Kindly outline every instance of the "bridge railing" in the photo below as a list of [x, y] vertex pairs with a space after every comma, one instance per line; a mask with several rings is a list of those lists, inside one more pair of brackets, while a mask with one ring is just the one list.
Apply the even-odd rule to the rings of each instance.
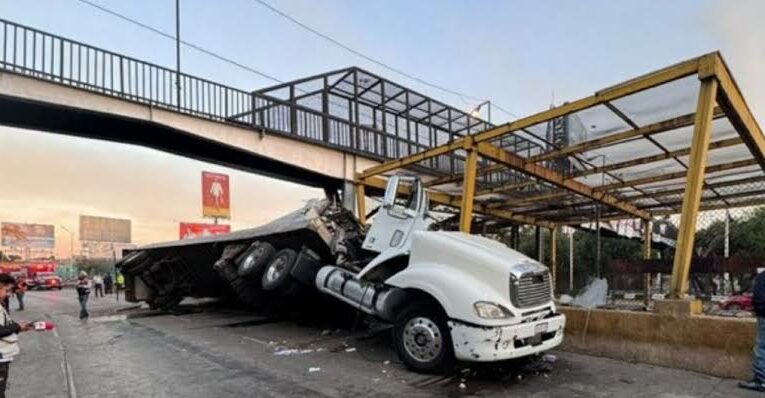
[[[158, 65], [44, 32], [0, 18], [0, 39], [2, 46], [0, 56], [0, 69], [119, 98], [217, 121], [229, 123], [259, 131], [288, 136], [380, 159], [396, 158], [427, 149], [429, 145], [408, 140], [397, 132], [383, 131], [373, 126], [364, 125], [288, 101], [223, 85]], [[462, 160], [452, 154], [429, 160], [424, 166], [444, 172], [459, 171]]]

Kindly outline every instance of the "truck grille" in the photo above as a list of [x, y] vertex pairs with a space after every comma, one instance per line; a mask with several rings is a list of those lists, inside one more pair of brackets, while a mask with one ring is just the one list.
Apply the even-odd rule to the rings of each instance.
[[512, 303], [519, 308], [526, 308], [531, 307], [549, 302], [551, 298], [551, 289], [550, 276], [549, 272], [545, 271], [541, 273], [529, 274], [524, 274], [519, 280], [511, 276], [510, 285], [510, 294]]

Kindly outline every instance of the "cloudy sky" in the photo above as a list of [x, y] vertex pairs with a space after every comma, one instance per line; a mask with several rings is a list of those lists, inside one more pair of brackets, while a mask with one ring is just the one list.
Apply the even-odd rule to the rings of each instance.
[[[722, 51], [761, 125], [765, 114], [765, 1], [531, 1], [449, 0], [437, 1], [267, 0], [270, 4], [359, 51], [434, 84], [478, 98], [490, 99], [510, 114], [495, 109], [492, 116], [497, 123], [545, 109], [551, 104], [576, 99], [631, 77], [714, 50]], [[0, 127], [0, 193], [0, 220], [48, 223], [76, 228], [79, 213], [133, 219], [135, 242], [142, 243], [176, 238], [178, 221], [202, 221], [199, 182], [202, 169], [231, 174], [234, 229], [259, 224], [291, 209], [321, 192], [294, 185], [133, 146], [91, 141], [43, 133]], [[421, 84], [350, 53], [295, 26], [255, 0], [182, 0], [182, 38], [277, 78], [287, 80], [356, 64], [468, 111], [478, 102]], [[0, 0], [1, 18], [174, 68], [175, 57], [173, 41], [104, 13], [80, 0]], [[274, 82], [185, 47], [182, 57], [185, 72], [244, 89], [256, 89]], [[174, 32], [174, 0], [88, 0], [169, 33]], [[68, 236], [57, 227], [57, 249], [61, 256], [69, 256]]]

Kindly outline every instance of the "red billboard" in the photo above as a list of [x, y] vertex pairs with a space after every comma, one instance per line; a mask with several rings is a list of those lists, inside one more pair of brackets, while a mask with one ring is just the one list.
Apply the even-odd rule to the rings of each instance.
[[195, 223], [185, 223], [181, 222], [179, 226], [179, 233], [180, 239], [189, 239], [198, 237], [218, 235], [230, 233], [230, 225]]
[[229, 180], [228, 175], [209, 172], [202, 172], [202, 191], [203, 217], [218, 218], [230, 218], [230, 203]]

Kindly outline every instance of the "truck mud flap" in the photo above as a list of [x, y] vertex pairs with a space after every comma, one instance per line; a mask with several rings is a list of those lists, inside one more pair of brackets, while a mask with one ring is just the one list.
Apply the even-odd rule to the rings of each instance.
[[314, 286], [317, 273], [323, 264], [319, 255], [304, 245], [298, 254], [295, 264], [290, 274], [291, 276], [302, 284], [308, 286]]

